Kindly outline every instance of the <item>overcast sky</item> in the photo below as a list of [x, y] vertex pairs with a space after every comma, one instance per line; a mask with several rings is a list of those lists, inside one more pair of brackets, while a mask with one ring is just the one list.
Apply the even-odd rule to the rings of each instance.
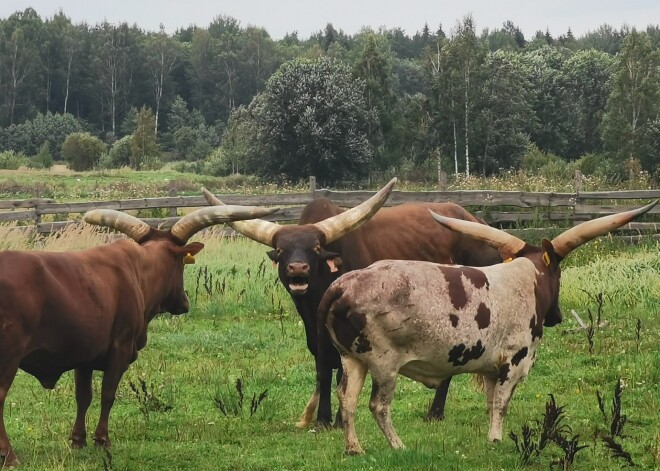
[[126, 21], [148, 30], [157, 30], [161, 22], [171, 34], [178, 28], [194, 24], [205, 27], [216, 15], [229, 15], [239, 20], [242, 26], [253, 25], [264, 27], [274, 39], [281, 39], [287, 32], [298, 31], [301, 40], [322, 29], [330, 22], [338, 30], [352, 35], [366, 25], [376, 29], [383, 25], [388, 28], [401, 27], [409, 36], [421, 29], [426, 22], [433, 31], [440, 23], [447, 34], [468, 12], [474, 16], [478, 31], [500, 27], [504, 21], [511, 20], [520, 28], [528, 39], [538, 30], [548, 30], [556, 37], [567, 32], [570, 27], [576, 38], [606, 22], [617, 28], [625, 24], [642, 30], [650, 23], [660, 23], [660, 0], [400, 0], [215, 0], [0, 0], [0, 17], [5, 18], [16, 11], [32, 6], [42, 17], [50, 17], [61, 8], [74, 23], [85, 22], [94, 24], [105, 19], [113, 23]]

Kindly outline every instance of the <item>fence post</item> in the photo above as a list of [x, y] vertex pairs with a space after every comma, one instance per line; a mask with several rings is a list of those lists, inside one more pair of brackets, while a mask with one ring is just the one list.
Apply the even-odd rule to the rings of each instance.
[[316, 180], [315, 176], [310, 176], [309, 179], [309, 188], [311, 195], [312, 199], [316, 198], [315, 197], [316, 185]]
[[41, 217], [41, 213], [40, 209], [41, 203], [40, 194], [40, 190], [38, 187], [35, 191], [35, 230], [38, 229], [38, 225], [42, 222]]
[[[177, 195], [177, 191], [174, 182], [171, 181], [169, 185], [169, 189], [168, 194], [169, 197], [176, 197]], [[177, 208], [172, 206], [169, 210], [169, 217], [173, 217], [177, 216]]]
[[575, 189], [576, 197], [577, 199], [578, 195], [582, 190], [583, 177], [581, 172], [578, 168], [575, 171]]

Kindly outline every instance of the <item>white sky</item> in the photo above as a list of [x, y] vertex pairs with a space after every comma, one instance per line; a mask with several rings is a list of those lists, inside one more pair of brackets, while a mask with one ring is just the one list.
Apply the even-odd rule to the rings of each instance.
[[505, 20], [511, 20], [520, 28], [529, 40], [537, 30], [549, 30], [554, 37], [564, 34], [570, 27], [576, 38], [606, 22], [618, 29], [624, 24], [643, 29], [650, 23], [657, 24], [660, 20], [660, 0], [396, 0], [151, 0], [0, 0], [0, 18], [5, 18], [18, 10], [33, 7], [42, 17], [50, 17], [61, 8], [75, 23], [84, 21], [92, 25], [105, 19], [113, 23], [126, 21], [148, 30], [157, 30], [161, 22], [169, 33], [192, 24], [205, 27], [216, 15], [229, 15], [239, 20], [242, 26], [253, 25], [264, 27], [274, 39], [281, 39], [287, 32], [298, 31], [301, 40], [320, 30], [329, 22], [337, 29], [353, 35], [364, 26], [393, 28], [401, 27], [409, 36], [422, 29], [425, 22], [434, 31], [440, 23], [447, 34], [468, 12], [473, 15], [479, 32], [484, 28], [499, 28]]

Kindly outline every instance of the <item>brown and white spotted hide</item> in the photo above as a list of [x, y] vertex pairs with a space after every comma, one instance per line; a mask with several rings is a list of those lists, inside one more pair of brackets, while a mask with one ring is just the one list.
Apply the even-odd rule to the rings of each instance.
[[478, 268], [392, 260], [378, 262], [365, 269], [345, 274], [332, 284], [321, 304], [320, 313], [327, 315], [326, 323], [334, 343], [342, 355], [344, 374], [339, 390], [340, 401], [343, 409], [347, 452], [362, 453], [354, 428], [354, 416], [359, 393], [368, 370], [372, 374], [373, 386], [370, 408], [375, 419], [393, 448], [402, 448], [403, 444], [393, 428], [390, 416], [390, 406], [398, 373], [432, 387], [437, 387], [443, 379], [462, 373], [479, 373], [484, 375], [490, 418], [489, 440], [498, 442], [502, 437], [502, 422], [512, 393], [518, 383], [526, 377], [534, 361], [536, 348], [542, 335], [544, 313], [537, 311], [537, 305], [547, 305], [547, 301], [539, 304], [530, 286], [537, 285], [537, 277], [544, 276], [528, 258], [518, 258], [507, 264]]

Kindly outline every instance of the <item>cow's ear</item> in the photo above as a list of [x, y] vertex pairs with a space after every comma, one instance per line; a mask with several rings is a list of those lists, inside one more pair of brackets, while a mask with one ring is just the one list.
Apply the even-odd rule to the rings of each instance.
[[320, 248], [319, 254], [321, 258], [325, 260], [329, 267], [331, 272], [337, 272], [342, 264], [342, 259], [340, 255], [334, 252], [330, 252]]
[[331, 272], [337, 272], [342, 264], [342, 260], [340, 256], [336, 256], [331, 258], [326, 259], [326, 263], [327, 263], [329, 267]]
[[551, 266], [555, 267], [559, 265], [563, 258], [557, 254], [551, 242], [547, 239], [542, 239], [542, 251], [543, 249], [542, 259], [545, 265], [549, 267]]
[[194, 242], [181, 247], [177, 247], [177, 251], [178, 255], [183, 257], [184, 264], [195, 264], [195, 255], [201, 251], [204, 247], [204, 244], [199, 242]]
[[189, 244], [188, 244], [182, 248], [186, 253], [187, 255], [188, 253], [193, 256], [200, 252], [204, 247], [204, 244], [199, 242], [194, 242]]
[[274, 264], [277, 264], [278, 262], [279, 254], [277, 250], [272, 250], [268, 252], [267, 253], [268, 257], [272, 260]]

